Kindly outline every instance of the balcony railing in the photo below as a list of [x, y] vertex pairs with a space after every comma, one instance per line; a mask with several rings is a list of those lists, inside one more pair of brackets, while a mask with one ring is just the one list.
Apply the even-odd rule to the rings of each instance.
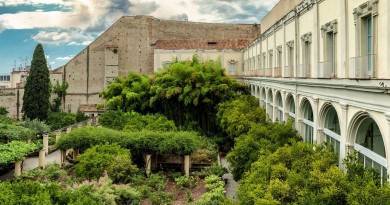
[[293, 71], [293, 66], [285, 66], [284, 69], [284, 76], [282, 77], [288, 78], [293, 77], [294, 72]]
[[318, 65], [318, 78], [334, 78], [336, 76], [335, 67], [336, 64], [335, 61], [327, 61], [325, 62], [319, 62]]
[[301, 64], [299, 65], [298, 66], [297, 73], [297, 77], [300, 78], [309, 78], [311, 75], [310, 68], [310, 64]]
[[266, 68], [265, 71], [265, 77], [272, 77], [272, 68]]
[[355, 57], [350, 59], [350, 76], [351, 78], [355, 78], [362, 79], [371, 78], [375, 76], [376, 60], [376, 55], [366, 55], [368, 56], [363, 56]]
[[275, 67], [274, 70], [274, 77], [282, 77], [282, 71], [281, 67]]

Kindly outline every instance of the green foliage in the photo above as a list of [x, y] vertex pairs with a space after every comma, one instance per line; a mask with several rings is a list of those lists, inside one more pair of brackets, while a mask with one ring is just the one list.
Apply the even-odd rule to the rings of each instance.
[[4, 107], [0, 106], [0, 115], [7, 115], [8, 113], [7, 109]]
[[118, 145], [114, 144], [107, 144], [103, 145], [98, 145], [86, 150], [86, 152], [77, 157], [78, 162], [75, 166], [75, 172], [78, 177], [89, 179], [98, 179], [104, 174], [105, 170], [109, 176], [115, 181], [123, 181], [127, 176], [132, 174], [137, 171], [136, 166], [132, 164], [131, 156], [130, 152], [126, 149], [122, 148]]
[[215, 163], [208, 167], [205, 167], [202, 171], [202, 175], [207, 175], [205, 176], [211, 175], [215, 175], [221, 177], [225, 174], [229, 172], [228, 171], [225, 167], [220, 166], [216, 163]]
[[253, 124], [251, 128], [247, 134], [239, 137], [235, 139], [235, 145], [233, 149], [228, 153], [227, 158], [229, 162], [234, 179], [238, 181], [246, 171], [250, 168], [252, 163], [256, 161], [262, 155], [266, 155], [271, 153], [275, 151], [280, 147], [286, 144], [290, 144], [296, 141], [300, 141], [301, 139], [297, 133], [292, 127], [292, 122], [289, 122], [285, 124], [274, 123], [260, 124]]
[[106, 106], [110, 109], [126, 111], [133, 111], [142, 112], [149, 108], [149, 98], [150, 81], [147, 76], [134, 73], [129, 73], [127, 77], [121, 77], [117, 78], [114, 82], [108, 85], [106, 90], [101, 93], [100, 96], [107, 101]]
[[100, 145], [108, 143], [116, 143], [125, 148], [132, 150], [133, 154], [136, 155], [142, 153], [153, 153], [163, 155], [185, 155], [194, 153], [199, 146], [202, 139], [196, 133], [190, 132], [155, 132], [145, 131], [128, 133], [101, 127], [91, 127], [88, 126], [72, 130], [69, 134], [66, 134], [60, 138], [57, 144], [57, 147], [64, 150], [73, 148], [80, 149], [86, 149], [96, 145]]
[[174, 179], [178, 187], [182, 189], [187, 188], [194, 188], [197, 184], [199, 178], [192, 176], [188, 177], [190, 176], [180, 176], [176, 178], [174, 178]]
[[56, 81], [56, 85], [54, 86], [52, 90], [53, 94], [58, 95], [53, 99], [53, 103], [52, 103], [50, 108], [51, 112], [60, 112], [60, 107], [65, 96], [67, 92], [65, 91], [67, 90], [69, 86], [67, 82], [62, 82], [60, 85], [59, 81]]
[[[222, 102], [232, 99], [243, 93], [248, 93], [248, 89], [225, 74], [220, 62], [218, 61], [209, 61], [202, 63], [199, 61], [198, 57], [194, 56], [192, 61], [177, 62], [148, 79], [146, 76], [130, 73], [127, 78], [118, 78], [114, 83], [110, 84], [106, 90], [101, 93], [102, 97], [107, 100], [106, 106], [111, 109], [125, 111], [136, 111], [141, 113], [152, 112], [156, 112], [161, 113], [170, 119], [174, 120], [175, 124], [188, 129], [201, 130], [206, 133], [218, 132], [219, 129], [215, 122], [215, 115], [217, 112], [217, 105]], [[115, 123], [115, 129], [121, 128]], [[152, 128], [157, 128], [160, 126], [156, 126]], [[133, 130], [132, 126], [129, 130]]]
[[13, 120], [7, 116], [5, 115], [0, 115], [0, 124], [10, 124], [10, 125], [14, 124]]
[[253, 96], [249, 95], [243, 95], [239, 97], [239, 98], [219, 104], [217, 116], [217, 120], [219, 123], [223, 131], [225, 131], [230, 138], [233, 139], [247, 133], [253, 125], [258, 124], [262, 125], [266, 124], [266, 114], [265, 110], [259, 107], [259, 103], [258, 99]]
[[5, 144], [0, 144], [0, 164], [6, 164], [11, 163], [17, 161], [22, 161], [24, 160], [24, 156], [37, 150], [41, 147], [41, 145], [32, 143], [30, 144], [26, 144], [26, 142], [18, 141], [12, 141], [12, 142]]
[[60, 112], [50, 112], [46, 123], [50, 126], [51, 130], [55, 130], [72, 125], [76, 123], [76, 115], [72, 113]]
[[50, 97], [50, 83], [49, 72], [43, 48], [41, 44], [38, 44], [35, 48], [31, 64], [31, 69], [24, 88], [23, 103], [22, 111], [24, 112], [24, 118], [46, 120], [48, 116], [49, 107], [50, 103], [49, 99]]
[[0, 142], [5, 142], [14, 140], [18, 140], [22, 141], [22, 140], [26, 141], [28, 139], [32, 139], [35, 137], [35, 133], [33, 130], [20, 126], [13, 125], [9, 124], [0, 124]]
[[37, 168], [33, 169], [23, 173], [22, 176], [23, 179], [26, 180], [28, 179], [35, 180], [43, 182], [60, 180], [60, 179], [64, 180], [67, 176], [68, 173], [64, 170], [57, 164], [49, 164], [45, 166], [45, 169]]
[[80, 122], [84, 121], [88, 119], [88, 115], [87, 117], [83, 112], [77, 112], [76, 115], [75, 120], [76, 118], [76, 122]]
[[23, 126], [31, 130], [33, 130], [37, 133], [36, 134], [42, 135], [44, 133], [48, 133], [50, 131], [50, 127], [47, 125], [46, 125], [44, 121], [41, 121], [37, 119], [31, 120], [27, 118], [24, 122]]
[[192, 61], [177, 62], [173, 64], [168, 68], [164, 69], [160, 72], [155, 74], [152, 85], [150, 89], [151, 97], [150, 99], [151, 107], [162, 113], [170, 119], [173, 119], [176, 123], [185, 127], [192, 127], [195, 121], [199, 128], [206, 133], [215, 132], [219, 129], [215, 123], [215, 115], [217, 112], [217, 105], [222, 102], [232, 99], [240, 94], [247, 91], [246, 87], [237, 82], [226, 75], [221, 65], [220, 61], [207, 61], [203, 63], [199, 62], [198, 56], [194, 56]]
[[200, 199], [194, 203], [197, 205], [223, 205], [232, 204], [232, 202], [227, 199], [224, 194], [225, 190], [224, 187], [224, 183], [222, 182], [220, 177], [215, 175], [211, 175], [205, 178], [205, 186], [207, 189], [209, 191], [202, 195]]
[[168, 120], [165, 116], [158, 114], [151, 115], [153, 114], [142, 115], [136, 112], [126, 112], [109, 110], [101, 115], [99, 119], [100, 124], [111, 129], [122, 130], [129, 132], [135, 132], [145, 130], [166, 132], [167, 131], [176, 131], [177, 129], [173, 121]]

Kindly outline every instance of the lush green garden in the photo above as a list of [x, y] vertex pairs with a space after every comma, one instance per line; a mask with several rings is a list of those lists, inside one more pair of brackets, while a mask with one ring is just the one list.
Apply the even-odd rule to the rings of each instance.
[[[234, 179], [239, 182], [238, 204], [390, 204], [390, 188], [388, 183], [381, 184], [380, 176], [373, 170], [365, 170], [359, 162], [355, 154], [350, 154], [344, 164], [345, 170], [338, 168], [337, 158], [329, 145], [312, 145], [304, 142], [290, 122], [276, 123], [270, 122], [264, 110], [260, 108], [258, 99], [249, 95], [248, 88], [227, 76], [219, 62], [209, 61], [202, 64], [195, 55], [191, 61], [173, 63], [170, 67], [150, 76], [131, 73], [127, 76], [116, 79], [100, 96], [107, 101], [104, 106], [110, 109], [98, 118], [102, 127], [84, 126], [62, 135], [55, 147], [61, 150], [77, 150], [81, 153], [75, 158], [75, 163], [62, 166], [50, 165], [43, 169], [34, 169], [8, 182], [0, 183], [0, 204], [165, 204], [180, 203], [205, 205], [236, 204], [224, 195], [224, 183], [220, 180], [226, 170], [216, 165], [218, 151], [229, 151], [227, 157]], [[8, 155], [0, 156], [0, 164], [22, 159], [24, 155], [37, 150], [42, 146], [36, 134], [60, 128], [81, 119], [79, 115], [67, 114], [53, 111], [47, 113], [46, 124], [37, 120], [27, 120], [22, 123], [14, 122], [4, 117], [0, 117], [0, 150], [7, 150]], [[190, 176], [185, 176], [181, 170], [169, 170], [161, 168], [167, 159], [181, 163], [185, 155], [190, 155], [193, 160], [208, 167], [191, 172]], [[55, 105], [59, 104], [66, 92], [66, 85], [58, 85]], [[152, 174], [146, 174], [149, 155], [156, 156], [152, 160]], [[29, 139], [32, 143], [26, 144]]]

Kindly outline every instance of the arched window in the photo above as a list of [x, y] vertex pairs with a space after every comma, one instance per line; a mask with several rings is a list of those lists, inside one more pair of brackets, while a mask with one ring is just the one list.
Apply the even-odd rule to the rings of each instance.
[[387, 165], [385, 149], [384, 143], [381, 132], [376, 122], [370, 117], [366, 116], [360, 123], [356, 133], [356, 137], [354, 147], [359, 153], [359, 160], [363, 163], [365, 168], [372, 168], [379, 172], [383, 182], [387, 180]]
[[269, 116], [272, 121], [273, 118], [273, 107], [274, 109], [273, 100], [273, 96], [272, 91], [270, 88], [268, 91], [267, 100], [268, 104], [267, 111]]
[[287, 99], [288, 104], [287, 105], [289, 109], [289, 117], [293, 119], [294, 121], [295, 119], [295, 103], [294, 99], [290, 94]]
[[303, 107], [303, 111], [304, 117], [303, 121], [304, 125], [304, 137], [305, 141], [312, 144], [313, 142], [314, 131], [313, 126], [314, 126], [313, 119], [313, 111], [309, 101], [307, 100], [305, 100]]
[[284, 120], [283, 117], [283, 104], [282, 97], [280, 92], [278, 92], [276, 96], [277, 104], [277, 117], [276, 119], [280, 122], [282, 122]]
[[332, 144], [334, 150], [338, 157], [340, 163], [340, 128], [339, 119], [336, 111], [334, 107], [329, 105], [326, 111], [324, 127], [323, 131], [324, 133], [326, 142]]

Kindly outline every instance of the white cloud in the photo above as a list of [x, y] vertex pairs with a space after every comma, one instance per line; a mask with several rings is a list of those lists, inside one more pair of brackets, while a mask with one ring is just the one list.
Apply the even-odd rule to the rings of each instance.
[[46, 44], [59, 45], [88, 45], [95, 38], [91, 35], [85, 35], [81, 33], [83, 32], [76, 30], [68, 30], [66, 31], [59, 31], [61, 32], [53, 31], [54, 32], [40, 31], [39, 33], [32, 37], [34, 40], [40, 43]]
[[70, 2], [66, 0], [0, 0], [0, 6], [15, 6], [25, 4], [51, 4], [66, 5], [70, 5]]
[[58, 57], [57, 56], [56, 60], [65, 61], [71, 60], [74, 56], [72, 55], [68, 55], [70, 56]]

